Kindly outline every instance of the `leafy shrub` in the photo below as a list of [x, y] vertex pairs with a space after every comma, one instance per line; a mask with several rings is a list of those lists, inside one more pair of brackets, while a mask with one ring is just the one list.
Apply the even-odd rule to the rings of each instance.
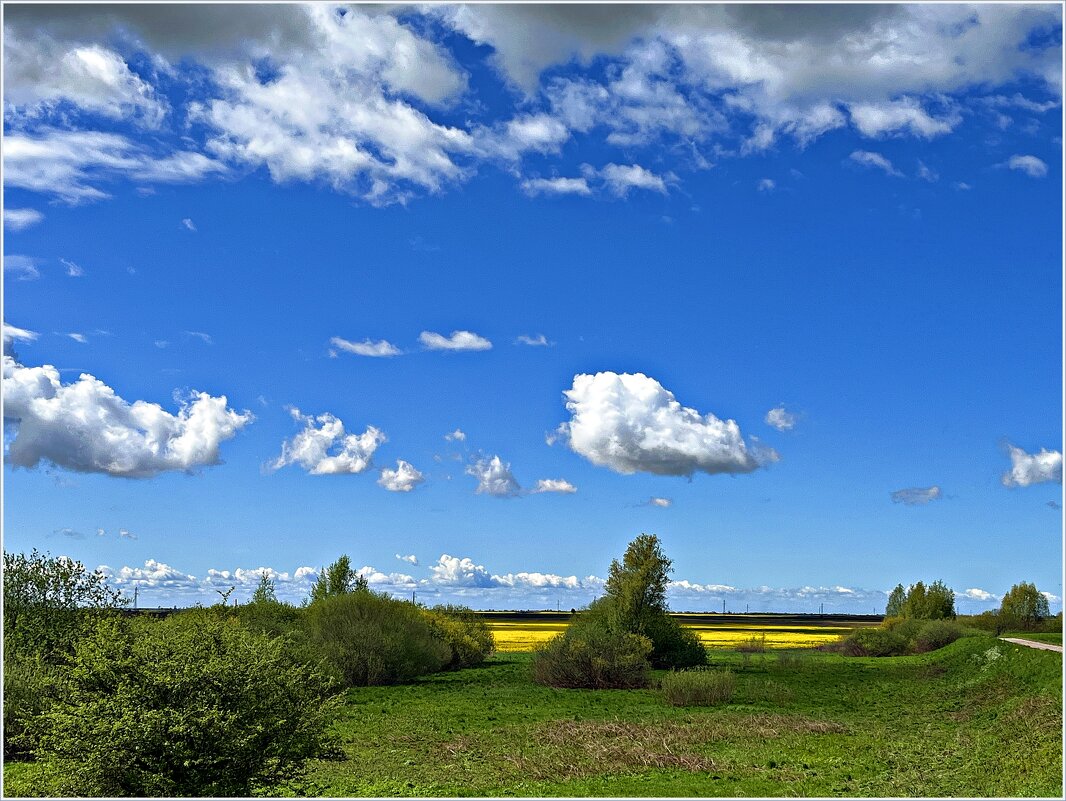
[[690, 670], [667, 673], [661, 678], [660, 687], [665, 700], [675, 706], [708, 706], [726, 703], [732, 698], [736, 687], [736, 678], [730, 671]]
[[283, 636], [296, 630], [299, 626], [301, 610], [296, 606], [274, 599], [256, 599], [237, 608], [237, 617], [246, 628], [273, 637]]
[[907, 650], [907, 641], [898, 632], [878, 627], [860, 628], [844, 641], [843, 651], [846, 655], [859, 656], [895, 656], [904, 654]]
[[647, 686], [650, 676], [648, 658], [653, 648], [649, 638], [622, 632], [615, 632], [605, 626], [587, 624], [575, 629], [570, 629], [549, 641], [534, 653], [532, 664], [533, 680], [538, 684], [562, 688], [615, 689], [629, 689]]
[[643, 633], [651, 640], [653, 648], [649, 657], [652, 667], [663, 669], [679, 669], [700, 666], [706, 664], [706, 649], [695, 632], [682, 626], [674, 619], [665, 614], [649, 620]]
[[451, 650], [451, 660], [444, 666], [449, 669], [456, 669], [480, 664], [494, 651], [495, 643], [491, 630], [483, 619], [468, 608], [454, 605], [441, 605], [423, 611], [431, 630], [436, 637], [448, 645]]
[[894, 618], [886, 618], [881, 627], [898, 635], [907, 643], [911, 643], [922, 629], [926, 625], [927, 621], [915, 618], [909, 618], [898, 617]]
[[741, 653], [763, 653], [767, 650], [765, 633], [761, 635], [753, 635], [745, 641], [736, 646], [735, 650]]
[[333, 748], [327, 734], [332, 682], [316, 669], [292, 662], [281, 641], [247, 631], [234, 618], [224, 619], [208, 610], [197, 610], [165, 619], [103, 620], [76, 646], [67, 692], [30, 725], [39, 736], [38, 755], [54, 762], [65, 779], [64, 791], [79, 795], [195, 796], [246, 796], [300, 776], [307, 759], [328, 755]]
[[334, 675], [347, 686], [365, 686], [401, 683], [442, 669], [452, 661], [453, 653], [449, 645], [434, 633], [423, 609], [414, 604], [367, 590], [327, 596], [313, 602], [305, 611], [306, 629], [310, 643]]
[[61, 684], [65, 671], [59, 666], [48, 663], [40, 657], [11, 653], [4, 660], [3, 689], [4, 757], [8, 759], [24, 759], [31, 756], [36, 747], [35, 739], [28, 727], [28, 723], [45, 712], [62, 693]]
[[952, 643], [963, 635], [963, 629], [959, 624], [953, 621], [941, 620], [927, 621], [917, 633], [913, 640], [913, 647], [916, 652], [921, 653], [940, 649]]

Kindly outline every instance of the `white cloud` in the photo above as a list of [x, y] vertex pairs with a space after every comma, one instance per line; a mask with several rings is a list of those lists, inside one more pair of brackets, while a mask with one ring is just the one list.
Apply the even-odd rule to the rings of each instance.
[[905, 98], [899, 101], [875, 103], [854, 104], [849, 107], [852, 122], [861, 133], [869, 137], [877, 137], [892, 133], [908, 132], [916, 136], [927, 139], [949, 133], [960, 123], [961, 117], [956, 111], [938, 119], [933, 117], [923, 110], [915, 98]]
[[610, 163], [601, 168], [597, 173], [611, 192], [620, 197], [627, 196], [631, 188], [642, 189], [666, 194], [667, 190], [666, 182], [663, 177], [656, 174], [639, 165], [622, 165]]
[[536, 347], [551, 347], [554, 343], [548, 341], [544, 334], [539, 334], [532, 336], [523, 334], [518, 336], [515, 341], [515, 344], [519, 344]]
[[74, 262], [60, 257], [60, 262], [67, 268], [66, 273], [68, 277], [80, 277], [84, 276], [84, 269]]
[[1001, 596], [996, 595], [979, 588], [968, 588], [962, 594], [963, 596], [970, 599], [980, 601], [999, 601]]
[[397, 466], [395, 470], [387, 468], [382, 469], [378, 484], [387, 490], [394, 492], [409, 492], [425, 481], [423, 474], [407, 461], [397, 459]]
[[750, 447], [744, 442], [738, 424], [732, 420], [723, 421], [712, 414], [702, 415], [694, 409], [684, 407], [657, 381], [642, 374], [620, 374], [604, 372], [593, 375], [575, 375], [572, 388], [563, 393], [572, 419], [559, 427], [559, 435], [567, 439], [572, 450], [592, 462], [623, 474], [645, 472], [662, 475], [691, 475], [698, 471], [709, 473], [748, 473], [779, 457], [772, 449]]
[[452, 432], [448, 434], [444, 435], [444, 439], [448, 441], [465, 441], [467, 436], [462, 430], [457, 428]]
[[1043, 160], [1031, 155], [1012, 155], [1005, 164], [1011, 169], [1024, 172], [1028, 176], [1034, 178], [1044, 177], [1047, 172], [1047, 166]]
[[471, 587], [490, 587], [495, 585], [493, 578], [483, 565], [476, 564], [468, 557], [459, 558], [451, 556], [445, 553], [440, 556], [436, 565], [432, 565], [429, 569], [434, 583], [441, 585], [455, 585]]
[[525, 193], [532, 196], [541, 195], [576, 195], [587, 196], [591, 194], [591, 190], [586, 179], [582, 177], [578, 178], [557, 177], [553, 178], [531, 178], [522, 181], [520, 185]]
[[14, 357], [14, 353], [13, 346], [15, 341], [24, 342], [33, 342], [38, 338], [39, 333], [17, 327], [4, 322], [2, 328], [3, 355]]
[[939, 174], [934, 170], [929, 167], [919, 159], [918, 164], [917, 177], [928, 182], [933, 183], [939, 180]]
[[192, 232], [196, 232], [197, 228], [195, 224], [191, 218], [183, 218], [181, 222], [182, 222], [183, 227]]
[[758, 181], [756, 187], [758, 191], [771, 192], [777, 187], [774, 179], [764, 178]]
[[66, 334], [69, 338], [79, 343], [84, 344], [88, 342], [87, 338], [84, 334], [73, 332]]
[[661, 508], [669, 508], [674, 504], [671, 498], [653, 496], [645, 502], [645, 505]]
[[139, 587], [186, 590], [197, 586], [196, 576], [183, 573], [165, 563], [148, 558], [142, 567], [122, 567], [116, 571], [105, 565], [99, 566], [98, 570], [105, 576], [109, 583], [120, 589]]
[[303, 423], [304, 428], [292, 438], [283, 442], [281, 455], [269, 464], [270, 469], [277, 470], [288, 465], [297, 464], [313, 475], [357, 474], [370, 469], [375, 451], [387, 439], [384, 433], [373, 426], [368, 426], [363, 434], [347, 434], [343, 422], [328, 412], [317, 416], [303, 416], [298, 408], [291, 407], [289, 411], [294, 420]]
[[426, 331], [421, 332], [419, 340], [424, 347], [430, 350], [463, 351], [481, 351], [491, 349], [493, 344], [487, 339], [469, 331], [458, 330], [453, 332], [450, 336], [446, 337], [438, 333]]
[[915, 487], [902, 489], [891, 492], [890, 496], [893, 503], [900, 503], [911, 506], [920, 505], [925, 505], [933, 501], [939, 500], [943, 497], [941, 488], [935, 485], [930, 487]]
[[198, 339], [209, 346], [214, 344], [212, 336], [208, 333], [197, 331], [189, 331], [187, 330], [183, 332], [186, 336]]
[[1011, 469], [1002, 475], [1001, 482], [1006, 487], [1025, 487], [1033, 484], [1049, 482], [1061, 483], [1062, 477], [1063, 456], [1060, 452], [1041, 449], [1039, 453], [1031, 454], [1016, 446], [1007, 443], [1007, 448], [1011, 461]]
[[577, 488], [572, 484], [564, 479], [541, 479], [536, 482], [534, 488], [530, 491], [532, 494], [541, 493], [557, 493], [572, 494], [577, 492]]
[[503, 463], [498, 454], [488, 458], [483, 458], [468, 466], [465, 470], [466, 474], [476, 478], [478, 482], [476, 493], [489, 495], [494, 497], [505, 498], [518, 496], [521, 492], [521, 488], [512, 474], [509, 463]]
[[6, 352], [3, 358], [5, 420], [16, 432], [8, 448], [8, 460], [17, 467], [34, 468], [44, 461], [70, 470], [144, 479], [168, 471], [189, 471], [220, 463], [219, 447], [254, 419], [250, 412], [240, 413], [228, 407], [226, 397], [193, 391], [182, 401], [177, 415], [165, 411], [157, 404], [138, 400], [131, 404], [117, 395], [114, 390], [89, 374], [83, 373], [75, 383], [61, 384], [59, 372], [54, 366], [24, 367]]
[[31, 208], [15, 208], [13, 209], [4, 209], [3, 214], [3, 222], [5, 227], [17, 232], [36, 224], [43, 220], [44, 216], [41, 212]]
[[764, 419], [767, 424], [779, 431], [785, 431], [793, 429], [797, 420], [796, 415], [788, 411], [783, 407], [775, 407], [768, 411]]
[[137, 535], [130, 531], [124, 528], [120, 528], [118, 534], [121, 539], [130, 539], [135, 540], [137, 539]]
[[882, 170], [888, 175], [901, 178], [902, 174], [893, 166], [892, 162], [879, 153], [861, 150], [856, 150], [849, 155], [850, 160], [863, 166]]
[[361, 342], [354, 342], [338, 337], [331, 337], [330, 344], [341, 350], [358, 355], [370, 357], [390, 357], [402, 354], [402, 350], [386, 340], [373, 341], [367, 338]]
[[23, 255], [17, 254], [4, 254], [3, 259], [3, 271], [13, 276], [17, 280], [24, 281], [40, 279], [41, 275], [40, 271], [37, 266], [37, 259]]
[[1059, 603], [1061, 600], [1061, 598], [1049, 592], [1043, 591], [1040, 593], [1051, 603]]
[[416, 566], [420, 563], [416, 555], [411, 554], [409, 555], [402, 555], [398, 553], [394, 557], [399, 560], [410, 564]]

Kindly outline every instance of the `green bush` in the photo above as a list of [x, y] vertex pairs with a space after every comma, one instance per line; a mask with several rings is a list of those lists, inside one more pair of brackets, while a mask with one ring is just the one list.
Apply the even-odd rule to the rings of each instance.
[[276, 637], [289, 634], [298, 629], [300, 623], [301, 609], [293, 605], [271, 598], [260, 598], [236, 608], [236, 614], [241, 623], [250, 630]]
[[538, 684], [562, 688], [610, 689], [633, 689], [647, 686], [650, 675], [648, 659], [653, 646], [648, 638], [623, 632], [615, 632], [605, 626], [585, 625], [575, 629], [571, 629], [549, 641], [534, 653], [532, 663], [533, 680]]
[[174, 615], [166, 619], [102, 620], [76, 646], [69, 682], [62, 697], [30, 725], [38, 736], [38, 756], [53, 762], [64, 779], [64, 791], [77, 795], [192, 796], [247, 796], [300, 777], [307, 759], [329, 755], [333, 748], [328, 732], [332, 685], [326, 676], [310, 666], [295, 664], [285, 651], [283, 641], [247, 631], [233, 618], [224, 619], [208, 609]]
[[680, 625], [675, 619], [665, 614], [647, 621], [643, 634], [652, 641], [652, 651], [649, 658], [653, 668], [662, 669], [679, 669], [700, 666], [706, 664], [706, 649], [695, 632]]
[[926, 622], [916, 634], [913, 640], [913, 647], [916, 652], [921, 653], [940, 649], [950, 644], [963, 636], [963, 628], [957, 622], [945, 620], [935, 620]]
[[690, 670], [668, 673], [661, 678], [660, 688], [665, 700], [675, 706], [710, 706], [725, 703], [732, 699], [736, 686], [736, 678], [730, 671]]
[[454, 605], [441, 605], [423, 611], [431, 630], [436, 637], [448, 645], [451, 651], [451, 660], [444, 666], [449, 669], [457, 669], [480, 664], [494, 651], [495, 643], [491, 630], [484, 619], [468, 608]]
[[451, 647], [436, 635], [422, 607], [365, 589], [343, 594], [327, 596], [313, 602], [305, 611], [305, 624], [310, 644], [335, 676], [347, 686], [365, 686], [401, 683], [442, 670], [454, 658]]
[[38, 656], [22, 655], [12, 652], [5, 656], [3, 675], [3, 693], [4, 759], [25, 759], [31, 757], [36, 748], [36, 741], [27, 725], [48, 710], [54, 701], [63, 694], [62, 684], [65, 674], [64, 668], [49, 663]]
[[906, 639], [895, 631], [878, 627], [860, 628], [844, 641], [844, 653], [848, 655], [861, 656], [897, 656], [906, 653], [908, 644]]

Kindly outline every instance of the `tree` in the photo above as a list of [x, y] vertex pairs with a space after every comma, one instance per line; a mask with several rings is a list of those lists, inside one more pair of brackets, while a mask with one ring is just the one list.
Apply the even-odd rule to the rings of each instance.
[[250, 599], [250, 603], [264, 603], [277, 602], [275, 584], [266, 573], [263, 573], [257, 586]]
[[80, 562], [64, 556], [55, 557], [34, 550], [29, 554], [3, 552], [3, 584], [5, 653], [33, 654], [52, 660], [70, 651], [88, 610], [111, 609], [124, 606], [127, 602], [118, 591], [107, 584], [105, 575], [98, 570], [90, 571]]
[[343, 555], [328, 567], [322, 570], [316, 583], [312, 588], [310, 598], [312, 602], [357, 591], [368, 590], [369, 586], [367, 579], [352, 569], [350, 560], [347, 555]]
[[611, 612], [614, 624], [621, 629], [636, 634], [643, 634], [653, 620], [668, 613], [666, 591], [673, 562], [664, 555], [657, 536], [642, 534], [629, 544], [621, 562], [612, 559], [605, 587], [605, 595], [611, 599]]
[[906, 592], [902, 584], [898, 584], [892, 591], [889, 597], [885, 613], [886, 617], [897, 617], [902, 616], [906, 596]]
[[1000, 623], [1001, 628], [1028, 628], [1050, 616], [1050, 609], [1048, 599], [1037, 588], [1035, 584], [1027, 582], [1022, 582], [1013, 586], [1003, 597], [999, 613]]
[[942, 581], [936, 580], [927, 588], [922, 618], [931, 620], [954, 619], [956, 615], [954, 603], [956, 594]]
[[284, 641], [246, 630], [237, 621], [212, 609], [179, 613], [161, 621], [149, 619], [103, 619], [77, 643], [67, 689], [48, 711], [31, 721], [38, 741], [37, 755], [54, 763], [65, 780], [64, 794], [84, 796], [249, 796], [299, 778], [308, 759], [328, 756], [336, 750], [329, 728], [334, 707], [332, 683], [319, 668], [293, 660]]

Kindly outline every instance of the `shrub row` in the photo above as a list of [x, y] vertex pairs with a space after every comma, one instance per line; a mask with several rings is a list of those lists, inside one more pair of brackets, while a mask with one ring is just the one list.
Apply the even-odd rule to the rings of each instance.
[[963, 627], [953, 620], [922, 620], [911, 618], [887, 618], [880, 627], [860, 628], [841, 643], [841, 651], [848, 656], [869, 656], [878, 657], [922, 653], [940, 649], [953, 642], [963, 635]]

